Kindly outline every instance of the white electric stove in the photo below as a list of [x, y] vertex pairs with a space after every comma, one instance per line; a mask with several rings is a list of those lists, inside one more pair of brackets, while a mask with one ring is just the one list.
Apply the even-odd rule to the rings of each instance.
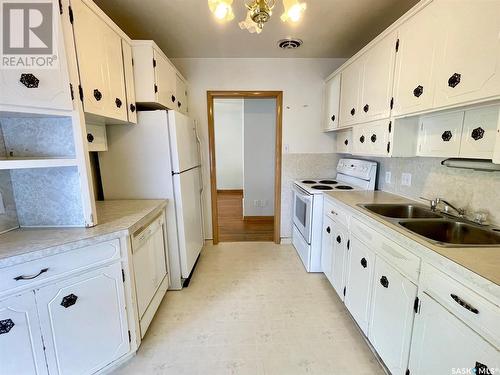
[[340, 159], [337, 168], [337, 175], [333, 178], [308, 178], [295, 181], [293, 188], [293, 221], [292, 242], [308, 272], [321, 272], [321, 237], [323, 201], [323, 193], [330, 191], [344, 191], [375, 190], [377, 167], [377, 162], [355, 159]]

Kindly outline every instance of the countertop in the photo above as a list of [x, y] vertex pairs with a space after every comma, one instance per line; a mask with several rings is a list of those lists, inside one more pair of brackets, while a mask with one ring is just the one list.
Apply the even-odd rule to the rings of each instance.
[[0, 268], [44, 257], [99, 242], [130, 235], [158, 214], [167, 204], [167, 200], [111, 200], [96, 202], [98, 225], [90, 228], [21, 228], [0, 235]]
[[438, 246], [401, 227], [395, 223], [387, 220], [357, 205], [359, 204], [384, 203], [388, 204], [403, 203], [421, 204], [421, 203], [396, 195], [380, 191], [356, 191], [354, 192], [326, 192], [327, 195], [357, 211], [382, 224], [428, 249], [444, 257], [494, 283], [500, 286], [500, 247], [468, 247], [464, 248], [456, 247], [448, 248]]

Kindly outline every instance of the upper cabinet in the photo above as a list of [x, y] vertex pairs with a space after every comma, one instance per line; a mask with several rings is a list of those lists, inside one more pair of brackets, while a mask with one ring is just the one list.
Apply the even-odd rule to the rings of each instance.
[[188, 101], [187, 84], [183, 77], [178, 73], [176, 74], [175, 95], [177, 103], [177, 110], [182, 113], [187, 114], [188, 112]]
[[130, 43], [122, 38], [123, 63], [124, 67], [125, 79], [126, 95], [128, 107], [127, 108], [129, 121], [133, 123], [137, 122], [136, 104], [135, 95], [135, 89], [133, 69], [133, 65], [132, 48]]
[[323, 130], [328, 131], [336, 129], [339, 127], [339, 115], [341, 80], [341, 74], [337, 74], [326, 81], [325, 85], [324, 98], [324, 117]]
[[359, 114], [360, 86], [362, 72], [363, 68], [362, 61], [358, 59], [354, 61], [343, 70], [342, 71], [340, 102], [340, 118], [339, 127], [348, 126], [358, 122]]

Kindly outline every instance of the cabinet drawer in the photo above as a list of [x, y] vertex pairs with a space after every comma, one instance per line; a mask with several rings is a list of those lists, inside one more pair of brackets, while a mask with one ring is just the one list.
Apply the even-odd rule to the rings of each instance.
[[498, 323], [500, 318], [500, 308], [496, 305], [475, 293], [475, 292], [433, 267], [424, 263], [422, 268], [421, 287], [423, 291], [434, 298], [451, 312], [459, 318], [498, 348], [500, 348], [500, 327]]
[[350, 214], [339, 205], [332, 200], [325, 198], [324, 203], [323, 213], [335, 221], [343, 225], [347, 228], [349, 227]]
[[4, 268], [0, 270], [0, 295], [13, 292], [20, 289], [38, 284], [42, 281], [46, 281], [73, 272], [81, 270], [108, 262], [120, 258], [120, 251], [119, 240], [117, 239], [112, 241], [106, 242], [43, 258], [9, 267]]
[[351, 221], [351, 233], [367, 245], [369, 245], [371, 249], [381, 256], [395, 267], [402, 273], [409, 277], [412, 281], [416, 282], [418, 281], [420, 266], [420, 258], [405, 249], [396, 243], [386, 238], [378, 233], [373, 229], [362, 223], [354, 217]]

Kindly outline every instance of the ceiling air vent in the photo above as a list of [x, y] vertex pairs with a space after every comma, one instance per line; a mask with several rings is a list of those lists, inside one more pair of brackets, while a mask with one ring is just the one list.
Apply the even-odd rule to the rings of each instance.
[[283, 39], [278, 41], [278, 46], [283, 49], [287, 50], [288, 49], [295, 49], [300, 47], [303, 43], [304, 42], [300, 39], [294, 39], [290, 38], [288, 39]]

